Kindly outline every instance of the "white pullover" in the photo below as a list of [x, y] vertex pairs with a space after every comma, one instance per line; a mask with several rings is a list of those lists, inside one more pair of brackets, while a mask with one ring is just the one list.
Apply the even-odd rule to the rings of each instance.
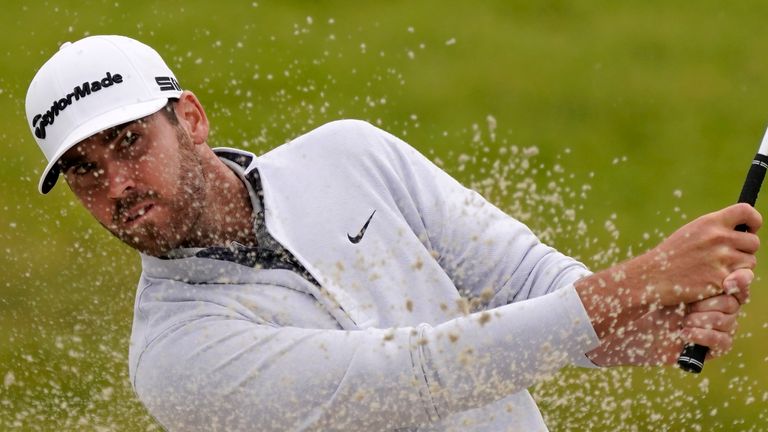
[[600, 344], [572, 283], [590, 273], [582, 264], [541, 243], [525, 225], [500, 211], [475, 192], [464, 187], [398, 138], [361, 121], [346, 120], [330, 123], [258, 157], [236, 149], [216, 149], [217, 154], [243, 178], [264, 221], [256, 220], [259, 246], [288, 250], [303, 271], [258, 257], [254, 263], [212, 258], [195, 250], [176, 251], [174, 260], [143, 256], [130, 349], [130, 376], [137, 394], [149, 410], [167, 429], [183, 431], [546, 431], [542, 417], [526, 388], [569, 364], [591, 366], [584, 354]]

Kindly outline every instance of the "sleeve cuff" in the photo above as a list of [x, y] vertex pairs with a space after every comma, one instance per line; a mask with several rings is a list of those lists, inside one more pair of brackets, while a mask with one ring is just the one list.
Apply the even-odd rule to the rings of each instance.
[[562, 295], [562, 303], [569, 320], [574, 326], [576, 331], [574, 333], [585, 339], [584, 344], [579, 346], [584, 346], [584, 353], [575, 353], [572, 357], [572, 362], [575, 366], [590, 368], [598, 368], [598, 366], [587, 357], [586, 352], [591, 350], [600, 346], [600, 341], [592, 325], [589, 317], [580, 298], [573, 285], [573, 283], [556, 292]]

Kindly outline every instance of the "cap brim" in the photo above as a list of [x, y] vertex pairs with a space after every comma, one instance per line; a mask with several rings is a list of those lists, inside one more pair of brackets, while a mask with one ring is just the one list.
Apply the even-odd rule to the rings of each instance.
[[125, 106], [102, 114], [88, 121], [76, 129], [65, 138], [62, 144], [54, 155], [49, 161], [41, 176], [38, 187], [40, 194], [47, 194], [57, 182], [59, 174], [58, 161], [61, 156], [77, 144], [93, 135], [113, 127], [145, 117], [158, 111], [167, 104], [169, 98], [160, 98]]

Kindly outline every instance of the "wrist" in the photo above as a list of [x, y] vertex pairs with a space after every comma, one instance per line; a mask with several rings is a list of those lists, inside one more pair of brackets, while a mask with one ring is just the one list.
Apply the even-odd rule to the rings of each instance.
[[600, 339], [614, 333], [653, 308], [659, 306], [658, 288], [649, 283], [646, 276], [650, 270], [649, 257], [645, 254], [614, 266], [577, 281], [574, 286], [583, 303], [595, 331]]

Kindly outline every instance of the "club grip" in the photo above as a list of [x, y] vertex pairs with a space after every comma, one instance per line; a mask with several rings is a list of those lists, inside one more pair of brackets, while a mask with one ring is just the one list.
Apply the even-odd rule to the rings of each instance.
[[[758, 153], [755, 157], [745, 179], [738, 201], [740, 203], [747, 203], [754, 206], [768, 167], [768, 156]], [[703, 368], [706, 355], [710, 351], [708, 347], [695, 344], [686, 344], [683, 349], [677, 361], [678, 366], [685, 371], [695, 373], [700, 373]], [[745, 232], [749, 229], [746, 224], [742, 224], [735, 227], [735, 230]]]
[[749, 170], [741, 191], [738, 202], [741, 203], [747, 203], [754, 207], [755, 204], [768, 167], [768, 156], [757, 153]]

